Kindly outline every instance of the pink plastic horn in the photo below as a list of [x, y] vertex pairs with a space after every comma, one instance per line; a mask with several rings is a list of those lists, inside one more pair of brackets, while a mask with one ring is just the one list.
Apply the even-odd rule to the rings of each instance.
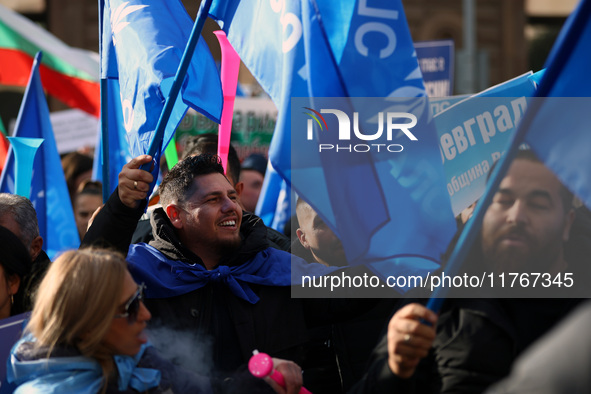
[[[282, 387], [285, 388], [285, 381], [283, 375], [273, 367], [273, 363], [272, 358], [268, 354], [259, 352], [255, 349], [252, 356], [249, 361], [248, 368], [252, 375], [259, 378], [263, 378], [268, 376], [272, 379]], [[312, 394], [310, 391], [303, 387], [302, 386], [299, 392], [301, 394]]]
[[227, 164], [233, 116], [233, 110], [237, 87], [238, 74], [240, 65], [240, 58], [228, 40], [224, 31], [219, 30], [212, 32], [217, 36], [221, 49], [221, 80], [224, 99], [221, 121], [219, 126], [218, 145], [218, 156], [220, 156], [224, 170], [227, 174]]

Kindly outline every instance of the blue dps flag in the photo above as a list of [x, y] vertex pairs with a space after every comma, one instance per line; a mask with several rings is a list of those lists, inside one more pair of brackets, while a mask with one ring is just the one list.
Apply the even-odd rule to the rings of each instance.
[[[104, 16], [102, 26], [101, 49], [101, 78], [118, 79], [119, 83], [123, 121], [132, 156], [145, 154], [150, 146], [157, 123], [171, 88], [193, 25], [192, 21], [181, 2], [177, 0], [134, 0], [130, 1], [114, 0], [101, 0], [100, 6]], [[180, 93], [175, 99], [175, 105], [166, 128], [160, 154], [164, 151], [176, 128], [190, 106], [219, 124], [223, 102], [220, 78], [214, 61], [204, 40], [200, 38]]]
[[[34, 159], [30, 199], [34, 206], [37, 214], [40, 234], [44, 240], [43, 247], [51, 260], [58, 252], [78, 247], [80, 242], [69, 194], [49, 116], [49, 112], [39, 73], [40, 51], [36, 57], [17, 119], [14, 137], [43, 138], [44, 141], [39, 148]], [[0, 192], [9, 193], [15, 193], [15, 161], [14, 154], [11, 149], [0, 182]]]
[[[348, 97], [404, 97], [416, 107], [422, 105], [418, 112], [428, 118], [428, 106], [425, 100], [419, 105], [414, 99], [425, 94], [421, 74], [400, 2], [376, 1], [369, 6], [363, 2], [333, 0], [271, 3], [264, 1], [246, 4], [235, 1], [218, 1], [212, 5], [211, 15], [219, 21], [243, 61], [278, 106], [278, 119], [269, 154], [273, 166], [301, 197], [308, 201], [342, 240], [350, 263], [361, 263], [378, 261], [403, 255], [417, 255], [437, 260], [453, 234], [455, 225], [443, 179], [443, 170], [439, 156], [435, 131], [432, 127], [421, 132], [420, 141], [409, 154], [386, 158], [382, 155], [364, 154], [342, 157], [335, 155], [323, 156], [306, 148], [305, 141], [296, 138], [307, 133], [294, 130], [302, 112], [326, 108], [332, 101], [320, 97], [336, 97], [342, 108], [357, 109], [361, 101], [342, 99]], [[330, 135], [319, 130], [314, 143], [325, 142]], [[328, 130], [337, 130], [334, 116], [326, 116]], [[384, 108], [398, 104], [387, 101]]]
[[119, 84], [117, 80], [107, 79], [106, 84], [107, 105], [106, 108], [101, 108], [102, 111], [109, 111], [106, 117], [108, 124], [108, 159], [107, 163], [108, 179], [108, 184], [103, 178], [103, 151], [104, 147], [103, 140], [101, 119], [99, 119], [99, 131], [97, 134], [97, 144], [95, 150], [93, 166], [93, 179], [101, 181], [108, 192], [108, 196], [115, 190], [118, 184], [118, 175], [124, 165], [132, 159], [126, 132], [123, 126], [124, 125], [119, 90]]
[[545, 163], [573, 193], [582, 199], [587, 207], [591, 207], [591, 164], [589, 152], [591, 145], [591, 137], [588, 114], [590, 106], [591, 78], [588, 67], [591, 60], [591, 1], [583, 0], [567, 20], [550, 54], [545, 66], [546, 70], [541, 80], [538, 91], [539, 98], [530, 106], [522, 124], [526, 131], [525, 140]]

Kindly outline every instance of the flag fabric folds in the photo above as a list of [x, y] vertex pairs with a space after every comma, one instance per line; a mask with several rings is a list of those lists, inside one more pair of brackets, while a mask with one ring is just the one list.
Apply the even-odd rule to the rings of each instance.
[[[413, 146], [414, 154], [385, 156], [365, 154], [343, 157], [323, 155], [294, 145], [294, 140], [307, 133], [296, 130], [303, 107], [318, 111], [331, 103], [322, 97], [404, 97], [413, 99], [425, 95], [422, 79], [401, 2], [377, 1], [368, 6], [364, 1], [339, 1], [333, 0], [271, 3], [260, 0], [252, 4], [220, 0], [213, 3], [210, 13], [220, 24], [243, 61], [274, 101], [278, 109], [278, 119], [269, 154], [272, 165], [300, 196], [311, 203], [325, 221], [342, 239], [350, 263], [361, 263], [410, 254], [437, 260], [453, 234], [455, 226], [443, 179], [443, 170], [439, 156], [435, 131], [432, 127], [421, 134], [420, 143]], [[357, 109], [355, 100], [337, 99], [351, 110]], [[436, 193], [426, 205], [420, 189]], [[326, 116], [329, 130], [336, 129], [334, 116]], [[421, 114], [429, 118], [427, 101], [423, 99]], [[316, 143], [330, 135], [319, 131]], [[305, 147], [305, 141], [300, 137], [301, 147]], [[429, 210], [422, 209], [433, 202]], [[412, 169], [420, 165], [420, 171]]]
[[591, 164], [589, 152], [591, 145], [591, 134], [587, 117], [590, 105], [591, 79], [588, 68], [591, 58], [589, 47], [591, 43], [591, 1], [583, 0], [567, 20], [550, 54], [545, 66], [546, 70], [540, 82], [537, 99], [526, 114], [522, 126], [526, 129], [525, 140], [545, 163], [559, 178], [562, 182], [584, 202], [587, 207], [591, 207]]
[[28, 19], [5, 7], [0, 5], [0, 70], [0, 84], [19, 86], [25, 87], [29, 78], [28, 72], [31, 68], [35, 54], [40, 50], [44, 52], [43, 60], [40, 66], [40, 72], [44, 87], [48, 93], [71, 107], [78, 108], [98, 117], [100, 108], [99, 95], [99, 60], [95, 53], [80, 49], [70, 47], [42, 28]]
[[103, 178], [103, 151], [104, 147], [102, 137], [102, 116], [99, 122], [97, 137], [97, 142], [94, 153], [93, 172], [93, 179], [101, 181], [108, 196], [115, 190], [118, 184], [118, 175], [124, 165], [132, 159], [127, 139], [127, 135], [123, 126], [123, 119], [119, 89], [119, 85], [117, 80], [106, 79], [107, 89], [107, 107], [102, 109], [108, 111], [106, 118], [108, 123], [108, 156], [107, 160], [108, 182]]
[[[193, 25], [192, 21], [181, 2], [177, 0], [139, 1], [101, 0], [100, 8], [103, 12], [101, 42], [101, 78], [118, 79], [120, 88], [123, 122], [132, 156], [144, 154], [148, 151], [159, 117], [171, 87]], [[223, 100], [220, 79], [215, 63], [204, 40], [200, 39], [179, 96], [175, 100], [175, 106], [167, 126], [162, 146], [159, 154], [163, 153], [178, 124], [182, 119], [189, 105], [213, 120], [219, 123]]]
[[[44, 240], [43, 248], [51, 259], [59, 252], [78, 247], [80, 243], [69, 194], [49, 116], [49, 111], [42, 87], [39, 70], [41, 61], [36, 58], [17, 119], [14, 137], [43, 138], [43, 142], [34, 159], [30, 199], [36, 209], [40, 233]], [[14, 153], [10, 150], [0, 181], [0, 192], [9, 193], [15, 193], [15, 164]]]

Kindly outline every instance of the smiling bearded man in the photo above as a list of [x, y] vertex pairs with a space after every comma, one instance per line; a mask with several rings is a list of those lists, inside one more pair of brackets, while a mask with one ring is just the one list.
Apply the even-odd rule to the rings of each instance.
[[[266, 227], [260, 218], [242, 210], [238, 202], [238, 193], [226, 177], [218, 155], [203, 154], [186, 158], [173, 167], [159, 186], [161, 207], [154, 209], [151, 220], [154, 239], [147, 243], [129, 244], [135, 226], [144, 209], [146, 194], [154, 177], [139, 167], [151, 160], [151, 156], [141, 156], [131, 160], [120, 174], [118, 187], [97, 215], [82, 244], [105, 241], [117, 247], [128, 249], [127, 257], [130, 272], [138, 283], [146, 283], [145, 303], [152, 313], [154, 324], [177, 330], [184, 330], [181, 337], [168, 330], [158, 330], [151, 338], [154, 344], [163, 348], [163, 355], [178, 361], [179, 356], [190, 359], [190, 363], [202, 373], [231, 384], [238, 384], [234, 392], [257, 392], [268, 388], [265, 382], [250, 376], [252, 385], [244, 386], [245, 380], [235, 374], [248, 362], [254, 348], [275, 357], [293, 360], [299, 364], [305, 361], [307, 336], [306, 316], [302, 300], [291, 298], [291, 279], [292, 255], [268, 246]], [[302, 376], [299, 366], [285, 363], [277, 365], [291, 382], [301, 382]], [[294, 264], [309, 272], [316, 268], [328, 273], [329, 268], [296, 259]], [[180, 337], [192, 339], [187, 343], [179, 343], [183, 354], [173, 353]]]
[[211, 269], [215, 268], [223, 256], [233, 253], [241, 245], [240, 228], [242, 221], [242, 210], [237, 202], [238, 194], [224, 175], [215, 172], [206, 174], [196, 174], [186, 191], [186, 177], [181, 176], [168, 178], [161, 186], [161, 200], [168, 216], [177, 233], [182, 244], [191, 250], [202, 259], [206, 268]]

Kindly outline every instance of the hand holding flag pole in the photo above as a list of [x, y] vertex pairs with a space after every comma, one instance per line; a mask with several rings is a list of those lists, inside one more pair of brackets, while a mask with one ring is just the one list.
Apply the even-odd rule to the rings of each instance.
[[[181, 88], [189, 66], [199, 38], [201, 34], [205, 21], [208, 15], [212, 0], [204, 0], [201, 4], [190, 36], [172, 85], [163, 110], [158, 121], [154, 135], [147, 154], [153, 157], [159, 157], [157, 153], [161, 148], [166, 126]], [[148, 163], [142, 166], [142, 170], [150, 171], [151, 163]]]
[[240, 64], [240, 58], [228, 40], [226, 34], [222, 29], [214, 32], [220, 44], [222, 56], [221, 67], [221, 78], [224, 101], [221, 121], [219, 126], [218, 143], [218, 155], [221, 159], [224, 172], [227, 173], [227, 166], [233, 116], [233, 111], [236, 93], [239, 68]]

